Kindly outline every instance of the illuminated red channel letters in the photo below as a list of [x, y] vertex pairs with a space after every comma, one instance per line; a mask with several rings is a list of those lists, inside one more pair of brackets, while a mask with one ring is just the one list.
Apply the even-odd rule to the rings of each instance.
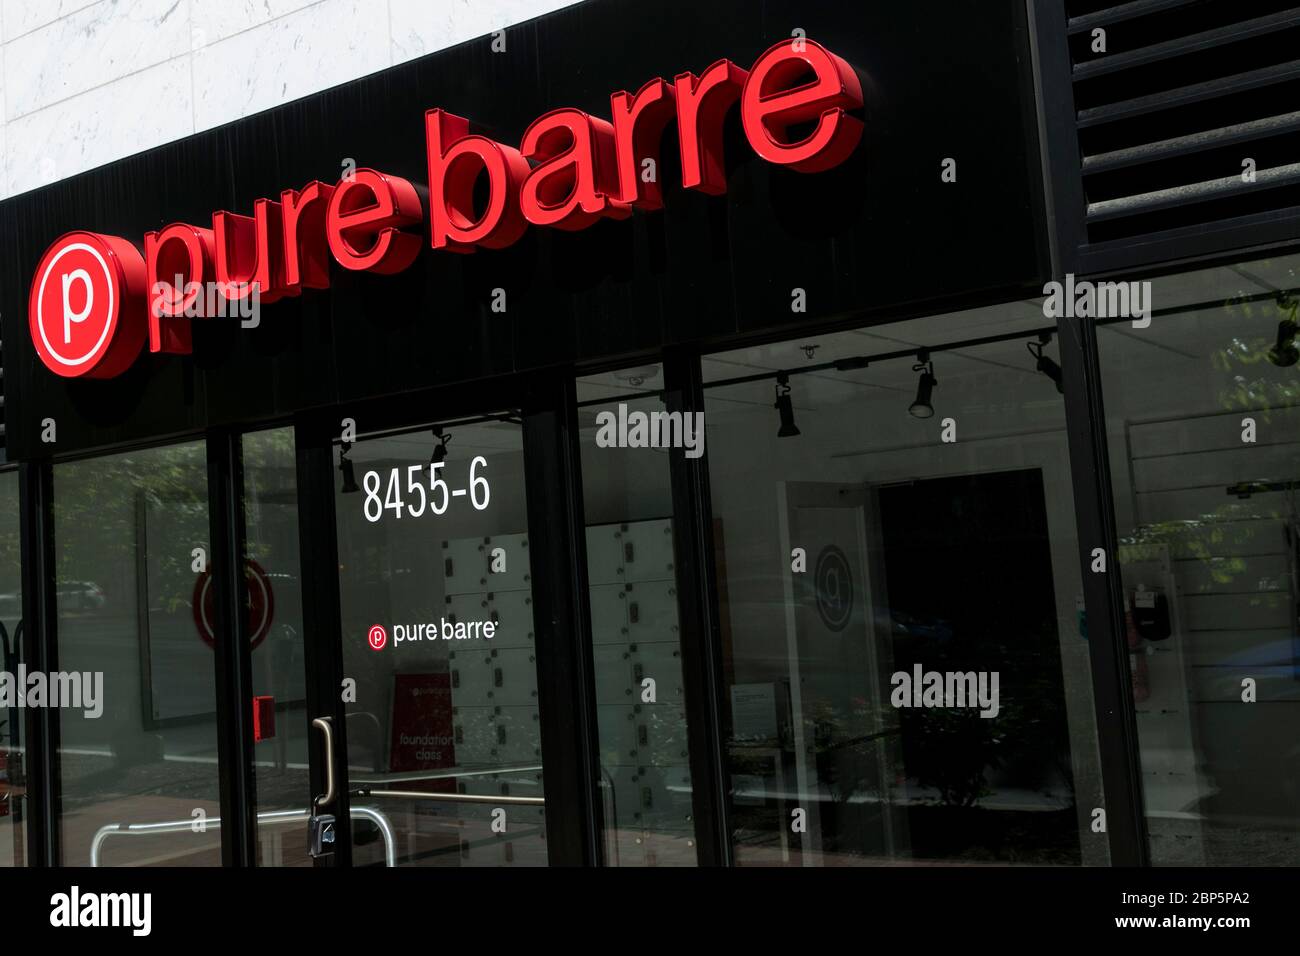
[[[457, 253], [502, 249], [518, 241], [529, 226], [582, 230], [601, 220], [664, 208], [658, 148], [668, 124], [676, 122], [683, 188], [718, 196], [727, 190], [722, 136], [727, 113], [738, 104], [745, 137], [760, 159], [804, 173], [823, 172], [847, 160], [860, 142], [864, 123], [849, 113], [864, 105], [858, 74], [845, 60], [810, 39], [786, 39], [770, 47], [746, 70], [723, 58], [700, 73], [650, 79], [634, 93], [612, 93], [609, 120], [570, 108], [551, 110], [527, 126], [518, 149], [471, 131], [468, 120], [437, 108], [425, 114], [429, 247]], [[189, 318], [210, 316], [209, 283], [230, 302], [256, 294], [263, 304], [330, 286], [330, 259], [346, 270], [391, 275], [410, 267], [422, 252], [424, 211], [415, 184], [399, 176], [364, 168], [330, 186], [318, 181], [253, 202], [252, 217], [222, 210], [212, 213], [211, 228], [178, 222], [143, 236], [143, 251], [124, 238], [85, 232], [68, 233], [50, 246], [40, 263], [29, 294], [29, 326], [35, 349], [47, 368], [63, 377], [110, 378], [128, 369], [147, 342], [150, 353], [189, 354], [193, 346]], [[475, 192], [481, 178], [487, 195], [476, 207]], [[793, 139], [794, 128], [812, 131]]]

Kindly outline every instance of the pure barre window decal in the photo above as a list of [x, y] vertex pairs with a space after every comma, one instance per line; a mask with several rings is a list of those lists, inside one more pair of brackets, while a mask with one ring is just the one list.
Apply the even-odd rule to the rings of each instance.
[[[552, 109], [528, 126], [517, 148], [470, 131], [470, 121], [441, 109], [429, 109], [425, 124], [429, 198], [427, 242], [432, 249], [464, 254], [506, 248], [533, 226], [579, 231], [606, 217], [619, 218], [664, 207], [661, 184], [640, 175], [644, 160], [657, 161], [662, 132], [675, 121], [681, 153], [682, 187], [715, 196], [726, 192], [722, 126], [729, 110], [738, 106], [745, 137], [758, 157], [802, 173], [820, 173], [845, 161], [859, 144], [864, 123], [849, 113], [863, 106], [862, 86], [854, 67], [811, 39], [779, 41], [760, 56], [748, 71], [723, 58], [696, 74], [650, 79], [635, 93], [612, 93], [609, 120], [570, 108]], [[85, 232], [69, 232], [49, 246], [33, 279], [28, 303], [32, 343], [45, 366], [60, 377], [107, 379], [121, 374], [137, 359], [147, 341], [150, 353], [189, 354], [192, 350], [191, 320], [224, 316], [231, 304], [267, 303], [330, 285], [330, 259], [344, 269], [390, 275], [410, 267], [420, 255], [425, 211], [412, 181], [363, 167], [333, 185], [315, 181], [254, 202], [251, 216], [216, 210], [207, 226], [176, 222], [146, 234], [140, 246], [125, 238]], [[487, 201], [476, 206], [474, 190], [485, 179]]]

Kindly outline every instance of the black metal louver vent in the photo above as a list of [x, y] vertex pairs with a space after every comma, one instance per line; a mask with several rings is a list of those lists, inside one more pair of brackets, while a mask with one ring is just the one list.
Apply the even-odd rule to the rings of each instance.
[[1159, 239], [1266, 218], [1300, 216], [1300, 2], [1279, 0], [1065, 0], [1084, 205], [1083, 233], [1088, 246]]

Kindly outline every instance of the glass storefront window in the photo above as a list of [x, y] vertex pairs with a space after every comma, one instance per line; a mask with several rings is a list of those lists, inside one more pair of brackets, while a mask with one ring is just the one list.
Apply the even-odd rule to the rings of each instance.
[[1300, 636], [1296, 618], [1300, 591], [1300, 369], [1295, 340], [1300, 256], [1295, 253], [1153, 279], [1148, 298], [1157, 313], [1145, 329], [1124, 321], [1101, 324], [1098, 336], [1132, 675], [1151, 856], [1154, 864], [1296, 865], [1300, 860]]
[[[59, 670], [80, 673], [84, 684], [101, 690], [97, 710], [73, 707], [60, 709], [61, 863], [68, 865], [220, 865], [220, 829], [204, 826], [205, 819], [219, 818], [215, 680], [210, 623], [210, 575], [195, 569], [208, 558], [209, 532], [205, 445], [200, 441], [57, 465], [53, 472]], [[170, 824], [165, 832], [121, 832], [121, 824]]]
[[[1031, 301], [704, 356], [705, 414], [730, 732], [727, 744], [735, 857], [743, 864], [832, 865], [922, 861], [965, 863], [1105, 864], [1109, 859], [1106, 837], [1089, 827], [1102, 796], [1063, 403], [1055, 383], [1055, 342], [1040, 340], [1039, 331], [1053, 325]], [[956, 347], [955, 342], [988, 337], [992, 342]]]
[[[706, 355], [701, 359], [726, 714], [724, 742], [735, 860], [743, 865], [851, 865], [905, 862], [1106, 865], [1110, 850], [1092, 822], [1103, 798], [1064, 409], [1053, 323], [1037, 299]], [[1300, 863], [1300, 532], [1300, 253], [1150, 279], [1151, 322], [1096, 321], [1145, 812], [1153, 862], [1182, 865]], [[346, 707], [356, 863], [469, 866], [547, 862], [521, 418], [513, 408], [469, 419], [368, 435], [334, 450], [345, 673], [357, 682]], [[218, 792], [205, 448], [199, 441], [53, 465], [59, 669], [79, 675], [103, 712], [68, 706], [59, 713], [62, 864], [215, 866], [220, 860]], [[624, 423], [665, 410], [659, 363], [585, 376], [577, 384], [606, 864], [695, 865], [697, 852], [682, 671], [669, 450], [625, 440]], [[268, 703], [275, 728], [254, 746], [260, 863], [309, 866], [302, 820], [274, 819], [310, 802], [295, 454], [291, 428], [243, 436], [254, 696]], [[0, 471], [0, 629], [6, 670], [17, 670], [22, 610], [17, 471]], [[0, 866], [24, 864], [21, 710], [0, 711]], [[435, 622], [497, 628], [492, 643], [428, 638]], [[509, 808], [510, 830], [495, 829], [496, 801]], [[614, 421], [615, 442], [600, 439], [603, 419]]]
[[[649, 447], [648, 416], [664, 412], [662, 365], [652, 364], [580, 378], [577, 382], [590, 609], [591, 615], [606, 866], [695, 865], [697, 861], [681, 658], [668, 447]], [[620, 427], [629, 443], [618, 444]], [[634, 435], [641, 426], [643, 441]]]
[[[19, 491], [18, 471], [0, 472], [0, 656], [0, 670], [15, 675], [22, 658], [21, 638], [22, 602]], [[23, 710], [16, 706], [0, 708], [0, 867], [26, 865], [26, 849], [24, 820], [25, 758], [24, 744], [25, 722]]]

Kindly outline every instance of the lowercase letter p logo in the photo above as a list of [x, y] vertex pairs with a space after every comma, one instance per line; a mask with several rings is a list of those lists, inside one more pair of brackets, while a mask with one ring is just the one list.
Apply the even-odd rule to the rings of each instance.
[[372, 650], [379, 651], [383, 649], [387, 642], [387, 636], [386, 631], [382, 625], [375, 624], [369, 629], [368, 636], [368, 643]]
[[147, 330], [145, 308], [145, 262], [133, 243], [119, 237], [74, 231], [55, 241], [44, 254], [33, 277], [29, 298], [29, 330], [34, 348], [46, 367], [61, 377], [110, 378], [126, 370], [141, 351]]
[[[71, 345], [71, 327], [73, 323], [80, 323], [86, 320], [93, 307], [94, 301], [94, 285], [88, 272], [80, 268], [62, 275], [64, 326], [63, 344]], [[84, 303], [80, 311], [74, 312], [71, 302], [70, 291], [73, 283], [80, 281], [84, 287]]]

